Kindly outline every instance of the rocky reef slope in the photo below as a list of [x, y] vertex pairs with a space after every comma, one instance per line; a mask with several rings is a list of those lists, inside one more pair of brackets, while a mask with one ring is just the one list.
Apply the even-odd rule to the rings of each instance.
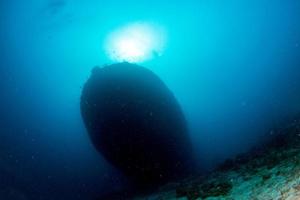
[[136, 200], [144, 199], [151, 200], [167, 200], [171, 199], [190, 200], [280, 200], [300, 200], [300, 120], [294, 120], [280, 129], [272, 132], [272, 138], [265, 144], [255, 148], [248, 153], [239, 155], [234, 159], [227, 160], [223, 163], [214, 171], [210, 174], [206, 176], [198, 176], [187, 179], [178, 183], [169, 184], [161, 188], [157, 192], [150, 195], [146, 195], [132, 198]]

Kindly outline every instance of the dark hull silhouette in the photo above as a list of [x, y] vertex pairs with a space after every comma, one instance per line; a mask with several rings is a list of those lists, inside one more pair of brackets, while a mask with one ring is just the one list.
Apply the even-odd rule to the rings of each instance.
[[127, 63], [120, 63], [101, 68], [95, 67], [91, 76], [83, 88], [81, 99], [81, 111], [84, 122], [94, 146], [101, 152], [108, 161], [120, 170], [138, 185], [142, 187], [148, 187], [158, 185], [178, 178], [188, 172], [191, 165], [191, 145], [188, 136], [186, 121], [179, 105], [171, 92], [159, 78], [149, 70], [139, 66]]

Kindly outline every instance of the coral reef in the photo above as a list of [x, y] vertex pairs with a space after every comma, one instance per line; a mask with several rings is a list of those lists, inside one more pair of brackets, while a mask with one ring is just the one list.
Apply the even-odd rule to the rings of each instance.
[[152, 200], [165, 200], [169, 199], [192, 200], [282, 200], [300, 200], [300, 120], [295, 120], [279, 130], [274, 131], [274, 136], [265, 144], [252, 150], [248, 153], [239, 155], [234, 159], [230, 159], [226, 161], [210, 174], [206, 176], [193, 177], [185, 180], [179, 183], [173, 183], [163, 188], [159, 191], [151, 195], [136, 197], [135, 200], [143, 199]]

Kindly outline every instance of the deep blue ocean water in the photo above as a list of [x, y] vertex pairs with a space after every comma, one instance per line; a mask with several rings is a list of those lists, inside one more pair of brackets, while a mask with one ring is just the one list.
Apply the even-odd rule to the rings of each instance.
[[114, 30], [132, 23], [156, 23], [166, 31], [166, 40], [162, 54], [138, 63], [157, 74], [174, 94], [183, 109], [200, 166], [199, 172], [209, 170], [225, 159], [246, 151], [272, 136], [272, 130], [285, 121], [300, 114], [300, 0], [245, 0], [213, 1], [195, 0], [177, 1], [95, 0], [43, 0], [37, 1], [5, 0], [0, 2], [0, 146], [0, 199], [93, 199], [101, 194], [122, 188], [128, 181], [96, 151], [89, 139], [81, 117], [79, 104], [82, 87], [88, 78], [93, 67], [114, 63], [104, 50], [105, 38]]

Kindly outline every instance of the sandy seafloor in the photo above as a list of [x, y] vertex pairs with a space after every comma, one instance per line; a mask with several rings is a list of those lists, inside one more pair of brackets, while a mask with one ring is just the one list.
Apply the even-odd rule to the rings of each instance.
[[176, 183], [170, 183], [162, 187], [157, 191], [151, 194], [145, 195], [140, 195], [133, 198], [135, 200], [170, 200], [174, 199], [185, 200], [259, 200], [300, 200], [300, 120], [294, 120], [278, 130], [273, 131], [274, 136], [263, 145], [253, 148], [250, 152], [239, 155], [233, 159], [227, 160], [216, 169], [206, 176], [195, 176]]

